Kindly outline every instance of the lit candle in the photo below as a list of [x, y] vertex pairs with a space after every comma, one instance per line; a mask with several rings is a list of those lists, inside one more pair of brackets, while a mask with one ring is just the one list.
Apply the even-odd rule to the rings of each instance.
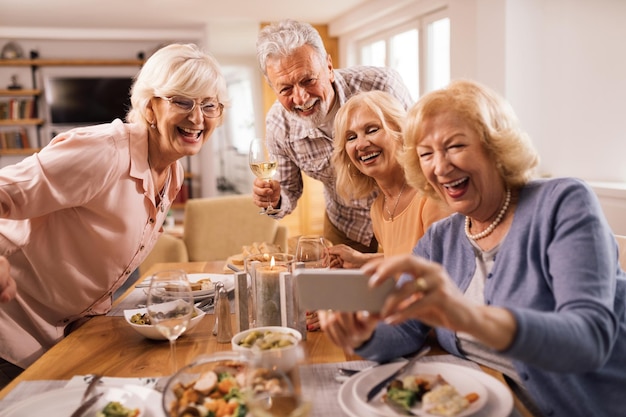
[[269, 264], [262, 264], [256, 267], [255, 275], [256, 305], [256, 326], [281, 326], [280, 296], [280, 284], [279, 277], [281, 272], [288, 272], [287, 266], [277, 265], [273, 255]]

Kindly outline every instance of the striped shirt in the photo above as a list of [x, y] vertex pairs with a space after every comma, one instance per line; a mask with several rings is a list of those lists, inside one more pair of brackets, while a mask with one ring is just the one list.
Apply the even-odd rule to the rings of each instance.
[[[274, 218], [281, 218], [293, 211], [303, 191], [302, 172], [323, 183], [326, 208], [330, 221], [350, 239], [369, 246], [373, 236], [371, 221], [369, 212], [376, 195], [375, 191], [367, 198], [350, 200], [347, 204], [343, 202], [336, 192], [336, 176], [331, 161], [334, 134], [331, 122], [329, 127], [311, 129], [289, 114], [277, 100], [268, 113], [266, 120], [267, 138], [272, 152], [278, 157], [278, 176], [281, 187], [281, 196], [280, 211]], [[395, 70], [379, 67], [350, 67], [352, 68], [334, 70], [335, 81], [332, 83], [336, 94], [336, 102], [341, 106], [352, 96], [362, 91], [381, 90], [386, 91], [396, 97], [407, 109], [412, 103], [410, 93]]]

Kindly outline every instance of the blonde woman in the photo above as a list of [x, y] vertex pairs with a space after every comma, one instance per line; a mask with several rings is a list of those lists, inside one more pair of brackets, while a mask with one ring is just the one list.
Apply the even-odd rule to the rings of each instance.
[[410, 253], [418, 240], [433, 222], [449, 215], [450, 211], [444, 206], [420, 193], [406, 181], [404, 170], [397, 157], [403, 146], [402, 126], [406, 116], [406, 112], [398, 100], [388, 93], [381, 91], [371, 91], [357, 94], [347, 101], [338, 112], [335, 118], [335, 145], [333, 155], [333, 162], [337, 175], [337, 192], [346, 201], [363, 197], [375, 191], [379, 193], [371, 206], [370, 213], [375, 236], [382, 250], [375, 254], [359, 252], [345, 245], [336, 245], [330, 248], [334, 267], [354, 268], [359, 267], [369, 260], [379, 257]]

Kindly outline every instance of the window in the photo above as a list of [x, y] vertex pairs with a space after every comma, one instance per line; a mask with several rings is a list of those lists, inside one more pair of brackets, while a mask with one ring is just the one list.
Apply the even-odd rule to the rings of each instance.
[[414, 100], [426, 92], [435, 89], [445, 86], [450, 80], [450, 19], [442, 13], [438, 13], [422, 17], [401, 26], [372, 35], [358, 42], [358, 63], [362, 65], [385, 66], [393, 68], [399, 72], [408, 88]]
[[230, 97], [237, 98], [231, 101], [231, 107], [228, 111], [227, 121], [232, 144], [239, 152], [247, 155], [251, 140], [256, 137], [255, 128], [255, 119], [253, 101], [251, 93], [252, 90], [251, 79], [242, 77], [228, 82], [228, 92]]

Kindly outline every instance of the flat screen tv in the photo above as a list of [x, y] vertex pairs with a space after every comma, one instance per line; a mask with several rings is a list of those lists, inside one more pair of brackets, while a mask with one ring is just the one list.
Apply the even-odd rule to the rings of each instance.
[[52, 77], [47, 80], [45, 92], [51, 123], [56, 124], [82, 125], [87, 124], [108, 123], [118, 117], [123, 120], [130, 106], [130, 89], [133, 81], [132, 77]]

